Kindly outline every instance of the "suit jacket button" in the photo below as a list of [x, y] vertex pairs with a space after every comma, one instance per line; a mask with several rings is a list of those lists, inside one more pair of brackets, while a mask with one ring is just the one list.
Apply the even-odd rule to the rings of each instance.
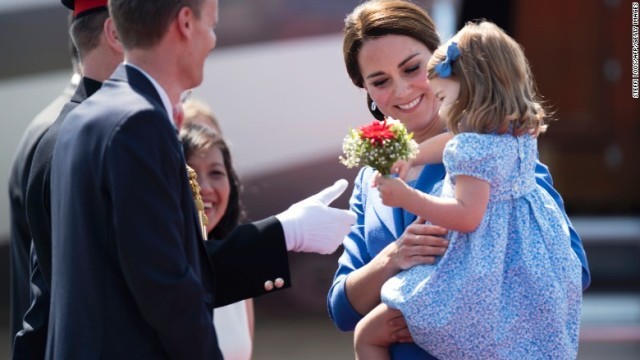
[[276, 278], [274, 282], [275, 287], [278, 288], [282, 288], [284, 285], [284, 280], [281, 278]]
[[266, 291], [270, 291], [274, 288], [274, 284], [273, 281], [269, 280], [267, 280], [264, 284], [264, 288]]

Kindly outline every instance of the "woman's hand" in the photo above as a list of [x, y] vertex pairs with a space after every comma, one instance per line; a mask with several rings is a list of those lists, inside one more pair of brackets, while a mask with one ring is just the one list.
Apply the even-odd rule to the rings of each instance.
[[354, 309], [360, 314], [367, 314], [380, 303], [380, 289], [385, 282], [399, 272], [419, 264], [433, 264], [437, 256], [444, 255], [449, 243], [444, 237], [448, 230], [434, 225], [427, 225], [423, 219], [418, 218], [415, 222], [408, 226], [403, 235], [397, 240], [388, 245], [370, 262], [349, 274], [346, 280], [345, 289], [350, 302]]
[[394, 242], [390, 244], [381, 252], [379, 256], [386, 256], [388, 265], [397, 271], [408, 269], [419, 264], [433, 264], [437, 256], [443, 256], [450, 242], [442, 237], [447, 234], [448, 230], [444, 228], [429, 224], [425, 224], [425, 219], [419, 218], [410, 225], [405, 230], [402, 236]]

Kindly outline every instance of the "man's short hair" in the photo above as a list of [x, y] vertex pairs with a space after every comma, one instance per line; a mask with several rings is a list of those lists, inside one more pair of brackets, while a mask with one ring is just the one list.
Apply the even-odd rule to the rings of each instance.
[[170, 23], [177, 14], [180, 9], [186, 6], [192, 10], [195, 16], [199, 18], [203, 0], [109, 0], [109, 8], [116, 28], [120, 37], [120, 40], [125, 49], [142, 48], [148, 48], [157, 44], [164, 35]]
[[101, 35], [103, 31], [105, 21], [109, 16], [108, 10], [103, 10], [97, 11], [77, 18], [71, 23], [70, 32], [71, 39], [79, 54], [80, 58], [90, 51], [96, 48], [99, 44]]

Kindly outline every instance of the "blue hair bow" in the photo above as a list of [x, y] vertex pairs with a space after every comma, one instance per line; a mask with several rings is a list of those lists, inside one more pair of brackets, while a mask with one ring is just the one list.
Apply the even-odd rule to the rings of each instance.
[[452, 63], [459, 58], [460, 54], [458, 47], [456, 42], [452, 42], [448, 47], [446, 57], [441, 63], [437, 64], [434, 68], [435, 72], [442, 78], [446, 78], [452, 75]]

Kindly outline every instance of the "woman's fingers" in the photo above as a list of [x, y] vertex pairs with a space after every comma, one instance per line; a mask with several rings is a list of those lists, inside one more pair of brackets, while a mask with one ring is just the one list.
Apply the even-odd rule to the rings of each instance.
[[404, 270], [419, 264], [432, 264], [436, 261], [436, 257], [444, 255], [448, 246], [449, 242], [441, 236], [447, 234], [447, 229], [433, 225], [420, 223], [421, 218], [409, 226], [401, 238], [396, 241], [395, 261], [398, 267]]
[[423, 256], [417, 255], [410, 258], [409, 257], [408, 265], [407, 269], [417, 265], [426, 264], [434, 264], [436, 260], [436, 256]]
[[409, 227], [408, 226], [406, 231], [418, 235], [423, 235], [442, 236], [446, 235], [448, 231], [447, 229], [436, 225], [413, 222]]
[[413, 234], [415, 235], [410, 235], [405, 238], [402, 245], [406, 246], [423, 247], [435, 247], [448, 248], [448, 241], [444, 238], [435, 236], [425, 235], [417, 235]]

